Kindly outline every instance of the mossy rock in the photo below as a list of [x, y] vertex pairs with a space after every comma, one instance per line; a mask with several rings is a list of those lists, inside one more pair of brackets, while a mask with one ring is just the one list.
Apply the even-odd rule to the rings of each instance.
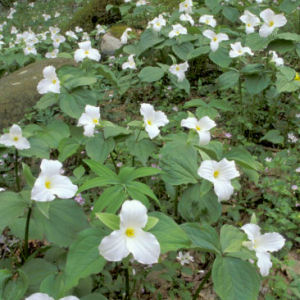
[[65, 65], [75, 65], [75, 63], [72, 59], [58, 58], [53, 59], [49, 59], [38, 61], [16, 71], [11, 74], [0, 79], [0, 129], [7, 127], [19, 121], [24, 115], [27, 110], [34, 106], [41, 96], [37, 91], [37, 85], [43, 76], [42, 72], [45, 66], [52, 65], [57, 69]]
[[77, 26], [83, 27], [84, 31], [89, 32], [93, 30], [97, 24], [106, 25], [112, 24], [120, 20], [121, 18], [118, 10], [110, 10], [108, 13], [106, 10], [106, 6], [110, 4], [111, 5], [119, 5], [124, 2], [121, 0], [91, 0], [85, 5], [75, 13], [71, 20], [62, 26], [63, 31], [72, 30]]

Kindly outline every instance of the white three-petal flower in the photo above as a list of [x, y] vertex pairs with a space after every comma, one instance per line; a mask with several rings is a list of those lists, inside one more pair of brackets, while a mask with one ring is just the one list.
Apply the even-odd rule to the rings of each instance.
[[169, 123], [169, 121], [166, 116], [162, 111], [155, 111], [152, 105], [144, 103], [141, 106], [140, 112], [143, 116], [144, 117], [145, 129], [149, 135], [150, 139], [152, 139], [157, 136], [160, 132], [159, 127], [163, 126]]
[[255, 31], [255, 27], [259, 25], [260, 24], [260, 20], [258, 17], [247, 10], [245, 10], [243, 15], [240, 18], [240, 19], [245, 25], [247, 35], [248, 34], [252, 33]]
[[180, 24], [174, 24], [176, 25], [172, 25], [172, 29], [173, 28], [169, 33], [168, 35], [170, 39], [171, 38], [178, 36], [182, 34], [187, 34], [187, 29]]
[[56, 160], [51, 160], [43, 159], [41, 163], [41, 172], [35, 182], [33, 188], [31, 192], [31, 199], [36, 201], [45, 202], [54, 200], [56, 196], [63, 199], [68, 199], [74, 197], [78, 189], [77, 185], [73, 185], [71, 181], [68, 177], [61, 175], [62, 169], [62, 163]]
[[275, 232], [262, 234], [260, 232], [260, 228], [258, 225], [249, 223], [240, 228], [247, 234], [249, 241], [243, 244], [250, 249], [255, 251], [257, 259], [258, 259], [257, 264], [260, 270], [261, 276], [267, 276], [272, 265], [269, 252], [279, 251], [285, 244], [285, 240], [280, 234]]
[[229, 38], [227, 34], [221, 33], [216, 34], [214, 31], [210, 30], [205, 30], [203, 33], [204, 36], [210, 39], [210, 47], [213, 52], [214, 52], [218, 49], [219, 45], [220, 42], [224, 41], [229, 40]]
[[235, 42], [237, 43], [230, 44], [231, 48], [230, 53], [229, 51], [229, 56], [233, 58], [244, 55], [246, 53], [247, 53], [252, 56], [254, 55], [250, 48], [248, 47], [242, 47], [241, 42]]
[[269, 51], [270, 54], [272, 54], [271, 62], [274, 62], [276, 66], [280, 66], [284, 65], [284, 62], [283, 58], [278, 57], [277, 53], [274, 51]]
[[188, 62], [185, 62], [181, 64], [177, 64], [170, 66], [169, 71], [176, 76], [177, 76], [179, 82], [184, 80], [185, 76], [185, 72], [186, 72], [189, 66]]
[[217, 23], [213, 15], [203, 15], [199, 18], [199, 22], [210, 26], [213, 27], [215, 27]]
[[101, 58], [101, 56], [98, 50], [91, 47], [91, 42], [89, 41], [84, 41], [86, 42], [82, 42], [78, 43], [79, 47], [80, 48], [76, 50], [74, 56], [75, 61], [78, 62], [82, 61], [86, 58], [88, 58], [92, 60], [99, 61]]
[[[30, 296], [24, 299], [27, 300], [54, 300], [54, 298], [53, 298], [48, 295], [44, 293], [35, 293]], [[79, 298], [75, 296], [67, 296], [63, 298], [58, 299], [61, 300], [79, 300]]]
[[160, 255], [160, 245], [155, 236], [148, 232], [143, 231], [143, 229], [146, 225], [148, 220], [147, 211], [146, 207], [140, 202], [136, 200], [128, 200], [123, 203], [120, 214], [120, 229], [113, 231], [110, 235], [103, 238], [99, 246], [99, 252], [107, 261], [120, 261], [131, 253], [135, 260], [143, 264], [150, 264], [157, 263]]
[[187, 128], [196, 130], [199, 136], [199, 144], [202, 145], [206, 145], [210, 142], [211, 136], [209, 130], [215, 127], [216, 123], [207, 116], [206, 116], [198, 120], [194, 117], [190, 117], [181, 121], [181, 126]]
[[274, 30], [276, 28], [278, 28], [284, 26], [287, 22], [287, 20], [283, 14], [275, 14], [270, 8], [266, 9], [260, 13], [260, 17], [263, 19], [264, 23], [260, 29], [259, 31], [259, 35], [262, 37], [266, 37], [270, 35]]
[[17, 149], [21, 150], [30, 148], [30, 144], [28, 140], [24, 137], [22, 135], [22, 131], [20, 127], [18, 125], [14, 124], [10, 129], [8, 134], [5, 134], [0, 137], [0, 144], [2, 144], [8, 147], [14, 146]]
[[219, 162], [212, 160], [206, 160], [202, 162], [198, 170], [198, 175], [203, 178], [213, 183], [215, 192], [217, 196], [219, 201], [229, 200], [234, 190], [233, 186], [231, 184], [231, 178], [232, 180], [240, 175], [236, 168], [234, 161], [229, 161], [225, 158]]
[[43, 79], [38, 83], [37, 88], [37, 89], [40, 94], [45, 94], [49, 92], [58, 93], [60, 93], [60, 82], [56, 74], [55, 67], [51, 66], [48, 66], [43, 69], [43, 73], [44, 79]]
[[100, 109], [101, 108], [89, 105], [88, 105], [85, 106], [85, 111], [79, 118], [77, 126], [83, 126], [84, 128], [84, 135], [90, 137], [94, 136], [95, 126], [99, 124], [100, 116]]
[[129, 69], [136, 69], [136, 64], [134, 60], [134, 54], [131, 54], [130, 56], [129, 54], [128, 61], [123, 63], [122, 65], [122, 69], [124, 70]]

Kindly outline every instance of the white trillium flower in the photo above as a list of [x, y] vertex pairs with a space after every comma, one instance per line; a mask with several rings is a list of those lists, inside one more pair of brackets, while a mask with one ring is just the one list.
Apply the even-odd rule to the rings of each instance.
[[56, 58], [59, 52], [59, 50], [57, 49], [52, 50], [51, 52], [47, 52], [45, 55], [46, 58]]
[[62, 163], [56, 160], [51, 160], [43, 159], [41, 163], [41, 172], [35, 182], [33, 188], [31, 192], [31, 199], [36, 201], [45, 202], [54, 200], [56, 196], [63, 199], [69, 199], [75, 196], [78, 189], [76, 185], [72, 184], [71, 180], [67, 177], [60, 174], [63, 172], [62, 167]]
[[213, 27], [215, 27], [217, 23], [213, 15], [203, 15], [199, 18], [199, 22], [210, 26]]
[[89, 41], [90, 39], [90, 37], [88, 33], [87, 32], [83, 32], [82, 39], [84, 41]]
[[192, 13], [192, 9], [193, 5], [192, 0], [186, 0], [182, 2], [179, 5], [179, 12], [184, 12], [189, 14]]
[[242, 47], [241, 42], [235, 42], [237, 43], [230, 44], [231, 48], [230, 53], [229, 51], [229, 55], [232, 59], [233, 58], [237, 57], [242, 56], [247, 53], [252, 56], [254, 55], [250, 48], [248, 47]]
[[148, 26], [152, 28], [154, 31], [158, 32], [160, 31], [162, 27], [166, 26], [166, 21], [162, 15], [159, 15], [159, 16], [155, 18], [151, 21], [148, 24]]
[[30, 54], [37, 55], [37, 51], [35, 47], [32, 45], [26, 45], [26, 47], [22, 50], [24, 51], [24, 55], [28, 55]]
[[55, 35], [56, 35], [60, 32], [60, 28], [51, 26], [50, 25], [49, 30], [52, 36]]
[[171, 38], [178, 36], [182, 34], [187, 34], [187, 29], [180, 24], [174, 24], [176, 25], [172, 25], [172, 29], [173, 28], [169, 33], [168, 35], [170, 39]]
[[270, 35], [274, 30], [276, 28], [278, 28], [284, 26], [287, 22], [287, 21], [286, 17], [282, 14], [275, 14], [270, 8], [266, 9], [260, 13], [260, 17], [263, 19], [264, 23], [260, 29], [259, 31], [259, 35], [262, 37], [266, 37]]
[[183, 254], [182, 251], [179, 251], [178, 256], [176, 258], [180, 263], [182, 266], [186, 264], [188, 264], [194, 261], [194, 257], [189, 254], [191, 253], [187, 252]]
[[56, 18], [60, 16], [61, 14], [58, 12], [56, 12], [54, 16]]
[[84, 135], [90, 137], [94, 136], [94, 133], [96, 125], [99, 125], [100, 115], [100, 109], [101, 108], [89, 105], [87, 105], [85, 106], [85, 111], [79, 118], [77, 126], [83, 126], [84, 128]]
[[192, 26], [194, 25], [194, 21], [192, 17], [187, 13], [183, 14], [180, 15], [180, 19], [181, 21], [185, 21], [189, 22]]
[[229, 40], [229, 39], [228, 35], [224, 33], [220, 33], [216, 34], [214, 31], [210, 30], [205, 30], [203, 33], [204, 36], [211, 40], [210, 43], [210, 47], [213, 52], [215, 52], [219, 47], [219, 43], [223, 41]]
[[190, 117], [181, 121], [181, 126], [184, 127], [191, 129], [196, 130], [199, 136], [199, 145], [206, 145], [210, 142], [211, 138], [211, 136], [209, 130], [210, 130], [216, 126], [216, 123], [211, 119], [207, 116], [206, 116], [198, 120], [194, 117]]
[[78, 33], [82, 32], [83, 30], [81, 27], [77, 26], [75, 28], [75, 32]]
[[46, 22], [48, 20], [52, 17], [50, 15], [46, 14], [42, 14], [43, 17]]
[[98, 24], [96, 27], [97, 33], [97, 35], [104, 34], [106, 31], [102, 25]]
[[159, 127], [164, 126], [169, 123], [169, 121], [166, 116], [162, 111], [155, 111], [152, 105], [150, 104], [145, 103], [141, 104], [140, 112], [141, 114], [144, 118], [145, 129], [149, 135], [150, 139], [152, 139], [159, 135], [160, 132]]
[[257, 264], [260, 270], [261, 276], [267, 276], [272, 265], [270, 256], [270, 252], [274, 252], [279, 250], [285, 245], [285, 240], [280, 234], [275, 232], [262, 234], [260, 232], [260, 228], [258, 225], [249, 223], [240, 228], [247, 234], [249, 241], [243, 243], [243, 245], [250, 249], [255, 251], [257, 259], [258, 259]]
[[0, 186], [0, 192], [4, 192], [5, 190], [5, 188], [1, 188]]
[[45, 94], [49, 92], [58, 93], [60, 93], [60, 82], [56, 74], [55, 67], [51, 66], [48, 66], [43, 69], [43, 73], [44, 79], [43, 79], [38, 83], [37, 88], [37, 89], [40, 94]]
[[260, 24], [260, 20], [258, 17], [247, 10], [245, 10], [243, 15], [240, 18], [241, 22], [245, 24], [246, 32], [248, 34], [252, 33], [255, 31], [255, 27], [259, 25]]
[[136, 69], [136, 65], [134, 59], [134, 54], [131, 54], [130, 56], [129, 54], [128, 61], [122, 64], [122, 68], [123, 70], [130, 69]]
[[59, 47], [61, 43], [65, 42], [66, 38], [64, 36], [56, 34], [57, 35], [52, 35], [51, 38], [53, 42], [53, 46], [56, 48], [60, 48]]
[[76, 39], [74, 40], [78, 40], [78, 38], [76, 34], [74, 33], [76, 32], [74, 32], [70, 30], [71, 31], [67, 31], [66, 30], [65, 35], [70, 37], [71, 38]]
[[231, 178], [232, 180], [240, 175], [236, 168], [234, 161], [229, 161], [225, 158], [219, 162], [212, 160], [206, 160], [202, 162], [198, 170], [198, 175], [203, 178], [213, 183], [214, 187], [215, 194], [217, 195], [219, 202], [230, 199], [230, 198], [233, 193], [234, 189], [231, 183]]
[[122, 34], [120, 38], [121, 42], [123, 45], [126, 44], [127, 44], [129, 36], [128, 33], [132, 31], [132, 30], [131, 28], [127, 28]]
[[84, 41], [86, 42], [82, 42], [78, 43], [79, 47], [80, 48], [76, 50], [74, 56], [75, 61], [78, 62], [82, 61], [86, 58], [88, 58], [92, 60], [99, 61], [101, 58], [101, 56], [98, 50], [91, 47], [91, 42], [89, 41]]
[[[27, 300], [53, 300], [55, 299], [51, 297], [47, 294], [43, 293], [35, 293], [30, 296], [24, 299]], [[67, 296], [63, 298], [58, 299], [61, 300], [81, 300], [78, 297], [74, 296]]]
[[24, 137], [22, 135], [22, 130], [18, 125], [14, 124], [10, 129], [8, 134], [3, 134], [5, 135], [0, 136], [0, 144], [2, 144], [8, 147], [14, 146], [15, 148], [19, 150], [28, 149], [30, 148], [30, 144], [28, 140]]
[[138, 7], [146, 5], [148, 2], [145, 1], [147, 0], [139, 0], [136, 2], [136, 6]]
[[189, 66], [188, 62], [185, 62], [181, 64], [177, 64], [170, 66], [169, 71], [176, 76], [177, 76], [179, 82], [184, 80], [185, 76], [185, 72], [187, 71]]
[[272, 54], [271, 62], [274, 62], [276, 66], [280, 66], [284, 65], [284, 62], [283, 58], [278, 57], [277, 53], [274, 51], [269, 51], [270, 54]]
[[99, 252], [107, 261], [120, 261], [131, 253], [136, 261], [143, 264], [153, 264], [158, 262], [160, 251], [160, 245], [155, 236], [148, 232], [143, 231], [143, 229], [146, 225], [148, 220], [147, 211], [146, 207], [140, 202], [136, 200], [128, 200], [123, 203], [120, 214], [120, 229], [114, 231], [108, 236], [104, 237], [99, 246]]

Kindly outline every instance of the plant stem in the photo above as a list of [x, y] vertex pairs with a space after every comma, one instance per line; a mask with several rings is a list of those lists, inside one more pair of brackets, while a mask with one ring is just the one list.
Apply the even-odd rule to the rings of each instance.
[[24, 248], [24, 261], [26, 261], [28, 257], [28, 241], [29, 229], [30, 219], [32, 210], [31, 206], [28, 211], [27, 216], [25, 230]]
[[203, 288], [204, 284], [207, 282], [210, 277], [212, 270], [211, 268], [206, 274], [199, 285], [193, 297], [193, 300], [197, 300], [198, 296], [200, 292]]
[[125, 272], [125, 287], [126, 293], [125, 300], [130, 300], [131, 298], [130, 293], [129, 278], [129, 272], [128, 267], [126, 267]]
[[179, 186], [176, 186], [176, 193], [174, 201], [174, 218], [177, 219], [178, 217], [178, 206], [179, 196], [178, 198], [179, 194]]
[[18, 154], [18, 150], [16, 148], [15, 151], [15, 176], [16, 184], [17, 192], [21, 191], [20, 190], [20, 182], [19, 175], [18, 172], [19, 174], [18, 166], [19, 168], [18, 158], [19, 158]]

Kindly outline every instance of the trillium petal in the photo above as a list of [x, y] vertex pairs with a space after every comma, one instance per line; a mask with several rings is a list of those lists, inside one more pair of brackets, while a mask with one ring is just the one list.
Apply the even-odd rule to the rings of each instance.
[[256, 252], [256, 256], [258, 259], [257, 264], [260, 270], [261, 275], [263, 276], [267, 276], [269, 273], [269, 271], [272, 266], [271, 257], [270, 259], [270, 254], [266, 252]]
[[216, 35], [214, 31], [210, 30], [205, 30], [204, 32], [203, 30], [203, 35], [208, 38], [211, 39], [213, 39]]
[[37, 86], [37, 91], [41, 94], [46, 94], [49, 90], [49, 81], [47, 79], [43, 79], [40, 81], [39, 82]]
[[86, 56], [85, 51], [86, 50], [81, 49], [77, 49], [74, 54], [74, 58], [76, 62], [78, 62], [83, 61]]
[[62, 199], [68, 199], [74, 197], [78, 189], [78, 187], [72, 183], [70, 179], [68, 177], [60, 175], [57, 175], [51, 178], [51, 191], [58, 197]]
[[198, 120], [197, 119], [193, 117], [188, 117], [190, 118], [184, 119], [181, 121], [181, 126], [184, 127], [191, 129], [195, 129], [198, 124]]
[[259, 238], [261, 234], [260, 231], [260, 227], [258, 225], [251, 223], [247, 224], [246, 224], [240, 228], [246, 233], [246, 234], [248, 238], [251, 241], [255, 241], [253, 240]]
[[214, 179], [213, 175], [215, 170], [215, 166], [217, 163], [216, 161], [210, 160], [206, 160], [202, 162], [197, 172], [199, 176], [209, 181], [214, 183]]
[[67, 296], [63, 298], [58, 299], [61, 300], [81, 300], [77, 297], [75, 296]]
[[218, 40], [219, 42], [229, 40], [229, 39], [228, 35], [223, 33], [219, 33], [218, 35], [217, 33]]
[[87, 124], [85, 125], [84, 126], [84, 135], [88, 137], [90, 137], [94, 136], [95, 130], [95, 125], [93, 124]]
[[230, 181], [219, 180], [215, 180], [214, 185], [214, 190], [216, 194], [218, 197], [218, 201], [220, 202], [229, 200], [234, 191], [234, 189], [230, 182]]
[[159, 135], [160, 131], [158, 127], [153, 125], [149, 126], [151, 125], [147, 125], [146, 124], [145, 129], [149, 136], [151, 140], [152, 139]]
[[0, 144], [2, 144], [6, 146], [6, 147], [10, 147], [14, 145], [14, 143], [12, 139], [11, 140], [11, 135], [9, 134], [5, 134], [1, 136], [0, 139]]
[[43, 74], [45, 78], [49, 78], [56, 77], [56, 73], [55, 68], [54, 66], [48, 66], [43, 69]]
[[132, 238], [127, 238], [127, 247], [131, 254], [132, 253], [135, 260], [143, 264], [152, 264], [157, 263], [159, 258], [160, 252], [160, 247], [159, 243], [154, 235], [148, 232], [146, 232], [142, 230], [137, 230], [136, 232], [136, 236]]
[[147, 208], [139, 201], [135, 200], [128, 200], [123, 203], [120, 214], [120, 224], [121, 228], [133, 227], [134, 228], [143, 228], [146, 224], [148, 220], [147, 212]]
[[274, 18], [275, 27], [281, 27], [285, 25], [286, 25], [287, 21], [286, 17], [282, 14], [277, 14], [279, 15], [275, 15]]
[[78, 122], [77, 126], [83, 126], [87, 125], [92, 124], [92, 120], [93, 121], [89, 114], [87, 113], [82, 113], [82, 114], [79, 119]]
[[202, 130], [198, 132], [199, 138], [199, 145], [203, 145], [202, 146], [206, 145], [210, 142], [211, 138], [211, 135], [209, 131], [202, 131]]
[[35, 293], [30, 296], [24, 299], [27, 300], [54, 300], [54, 298], [53, 298], [48, 295], [44, 293]]
[[121, 261], [121, 260], [129, 255], [129, 250], [127, 249], [126, 242], [126, 236], [123, 230], [116, 230], [118, 231], [114, 231], [109, 235], [103, 238], [98, 248], [99, 250], [100, 255], [102, 255], [106, 260], [111, 261]]
[[260, 13], [260, 16], [264, 21], [265, 22], [267, 23], [272, 20], [275, 14], [272, 10], [268, 8], [269, 9], [266, 9]]
[[86, 115], [87, 113], [90, 117], [91, 115], [91, 118], [95, 118], [99, 119], [100, 117], [100, 109], [101, 108], [90, 105], [86, 105], [85, 109]]
[[89, 51], [88, 58], [93, 60], [98, 61], [101, 59], [101, 56], [98, 50], [96, 49], [90, 49]]
[[15, 124], [13, 125], [12, 125], [9, 131], [10, 134], [16, 136], [22, 136], [22, 131], [20, 127], [21, 126], [19, 126]]
[[220, 178], [223, 180], [228, 180], [233, 179], [240, 176], [240, 175], [236, 168], [235, 163], [234, 161], [229, 161], [225, 158], [218, 163], [218, 166], [220, 174]]
[[55, 175], [59, 174], [62, 168], [62, 163], [57, 160], [51, 160], [43, 159], [40, 167], [43, 174], [47, 174], [49, 177]]
[[16, 141], [15, 147], [20, 150], [28, 149], [30, 148], [30, 144], [28, 140], [26, 138], [22, 137], [21, 136], [17, 142]]
[[158, 112], [155, 112], [153, 121], [154, 125], [157, 125], [155, 126], [160, 127], [165, 125], [169, 123], [169, 119], [168, 121], [166, 114], [160, 111], [156, 111]]
[[270, 35], [273, 31], [275, 27], [273, 26], [271, 27], [266, 24], [263, 24], [259, 31], [259, 35], [262, 37], [266, 37]]
[[36, 201], [43, 202], [53, 201], [56, 197], [55, 196], [52, 192], [51, 190], [46, 188], [45, 183], [46, 180], [44, 176], [40, 176], [42, 177], [37, 178], [32, 189], [31, 194], [31, 199]]
[[78, 43], [80, 49], [83, 49], [84, 51], [92, 49], [91, 48], [91, 42], [89, 41], [86, 41]]
[[261, 236], [259, 240], [259, 251], [268, 251], [272, 252], [280, 250], [284, 245], [285, 243], [285, 239], [279, 233], [273, 232], [271, 233], [266, 233], [262, 235]]
[[210, 47], [213, 52], [215, 52], [219, 47], [219, 42], [218, 41], [214, 42], [216, 41], [211, 41], [210, 43]]
[[153, 119], [154, 117], [154, 113], [155, 113], [154, 109], [152, 105], [147, 103], [142, 103], [141, 105], [140, 112], [142, 116], [146, 119]]
[[208, 130], [207, 131], [215, 127], [216, 125], [216, 123], [211, 119], [207, 116], [200, 118], [198, 125], [199, 123], [200, 128], [204, 130]]

